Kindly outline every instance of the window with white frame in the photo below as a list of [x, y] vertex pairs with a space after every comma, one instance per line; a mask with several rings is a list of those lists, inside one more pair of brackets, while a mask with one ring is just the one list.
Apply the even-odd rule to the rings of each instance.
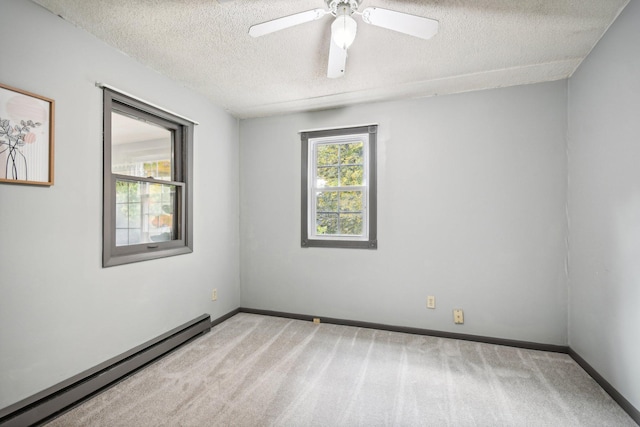
[[328, 247], [377, 249], [377, 244], [376, 145], [377, 125], [348, 128], [302, 132], [302, 230], [301, 247]]
[[182, 254], [192, 252], [193, 239], [191, 215], [192, 197], [191, 185], [193, 123], [140, 101], [105, 88], [104, 93], [104, 119], [103, 262], [104, 267]]

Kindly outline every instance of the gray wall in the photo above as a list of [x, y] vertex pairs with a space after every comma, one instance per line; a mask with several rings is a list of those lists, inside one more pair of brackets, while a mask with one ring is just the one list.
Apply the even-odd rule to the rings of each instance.
[[[565, 267], [566, 243], [566, 81], [399, 102], [362, 105], [343, 109], [240, 121], [241, 266], [242, 305], [248, 307], [441, 330], [544, 343], [566, 345], [567, 293]], [[378, 187], [378, 251], [300, 247], [300, 130], [372, 123], [379, 123]], [[465, 309], [465, 325], [453, 325], [452, 308]], [[426, 295], [436, 295], [437, 310], [426, 310]]]
[[640, 2], [632, 1], [571, 79], [569, 87], [569, 193], [570, 229], [569, 344], [576, 351], [636, 407], [640, 408], [640, 105]]
[[[42, 95], [56, 100], [55, 186], [46, 188], [0, 184], [0, 407], [4, 407], [134, 347], [203, 313], [209, 313], [215, 318], [238, 307], [240, 302], [238, 220], [238, 122], [199, 95], [141, 65], [31, 2], [22, 0], [2, 0], [0, 16], [0, 37], [3, 47], [3, 57], [0, 61], [0, 82]], [[196, 234], [193, 254], [106, 269], [101, 269], [102, 167], [102, 92], [93, 84], [102, 81], [201, 122], [195, 129], [194, 229]], [[211, 289], [218, 287], [219, 302], [211, 303]]]

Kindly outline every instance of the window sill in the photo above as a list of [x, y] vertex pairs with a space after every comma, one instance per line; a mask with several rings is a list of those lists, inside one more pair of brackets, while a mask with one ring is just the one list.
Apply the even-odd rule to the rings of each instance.
[[376, 250], [378, 246], [377, 240], [350, 240], [320, 239], [303, 239], [301, 242], [301, 247], [304, 248], [316, 247], [329, 248], [364, 249]]
[[103, 267], [108, 267], [157, 259], [179, 255], [191, 253], [193, 252], [192, 248], [186, 246], [174, 248], [149, 250], [148, 252], [119, 255], [108, 257], [104, 257], [103, 262]]

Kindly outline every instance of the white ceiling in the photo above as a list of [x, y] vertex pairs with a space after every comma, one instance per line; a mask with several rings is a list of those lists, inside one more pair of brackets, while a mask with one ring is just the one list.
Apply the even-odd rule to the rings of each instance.
[[357, 103], [453, 93], [562, 79], [570, 76], [630, 0], [363, 0], [360, 10], [371, 5], [428, 17], [440, 21], [439, 33], [430, 40], [423, 40], [365, 24], [358, 16], [358, 34], [349, 52], [346, 75], [339, 79], [328, 79], [326, 75], [331, 16], [255, 39], [247, 34], [252, 24], [327, 5], [324, 0], [60, 0], [34, 0], [54, 13], [84, 29], [144, 64], [202, 93], [237, 117], [245, 118], [342, 106]]

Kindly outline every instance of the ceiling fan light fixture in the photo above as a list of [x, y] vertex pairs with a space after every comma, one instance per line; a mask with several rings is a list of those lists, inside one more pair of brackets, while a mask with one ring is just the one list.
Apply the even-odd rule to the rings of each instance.
[[[331, 39], [329, 45], [329, 52], [327, 70], [327, 78], [338, 78], [344, 76], [348, 50], [355, 39], [357, 31], [357, 24], [351, 15], [356, 14], [361, 16], [363, 21], [367, 24], [391, 30], [426, 40], [432, 37], [437, 33], [439, 24], [437, 20], [387, 9], [375, 7], [368, 7], [360, 13], [359, 8], [363, 0], [325, 0], [327, 9], [314, 9], [285, 16], [253, 25], [249, 29], [249, 36], [258, 37], [295, 26], [320, 19], [325, 16], [330, 15], [336, 18], [331, 24]], [[216, 0], [220, 2], [234, 0]]]
[[339, 14], [331, 25], [332, 39], [337, 45], [343, 49], [349, 48], [355, 39], [357, 30], [357, 23], [350, 15], [350, 11], [346, 7], [344, 13]]

